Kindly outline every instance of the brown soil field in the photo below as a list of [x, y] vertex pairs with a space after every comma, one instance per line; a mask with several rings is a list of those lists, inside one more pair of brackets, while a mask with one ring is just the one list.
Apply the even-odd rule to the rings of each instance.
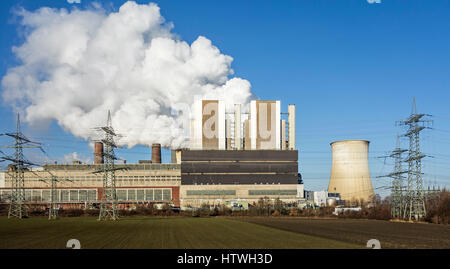
[[368, 240], [373, 239], [379, 240], [381, 244], [381, 248], [424, 249], [450, 249], [450, 225], [416, 223], [394, 222], [375, 220], [347, 219], [332, 219], [310, 218], [288, 217], [242, 217], [233, 219], [257, 224], [288, 231], [342, 241], [352, 243], [360, 244], [365, 246]]

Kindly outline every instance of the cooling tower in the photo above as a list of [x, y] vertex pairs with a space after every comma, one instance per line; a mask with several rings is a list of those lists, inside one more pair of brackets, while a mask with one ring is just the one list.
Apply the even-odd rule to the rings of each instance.
[[374, 193], [370, 176], [368, 161], [368, 157], [369, 141], [361, 140], [348, 140], [346, 141], [339, 141], [331, 143], [332, 155], [332, 166], [328, 191], [330, 193], [340, 193], [342, 199], [347, 201], [360, 200], [368, 201], [372, 199]]

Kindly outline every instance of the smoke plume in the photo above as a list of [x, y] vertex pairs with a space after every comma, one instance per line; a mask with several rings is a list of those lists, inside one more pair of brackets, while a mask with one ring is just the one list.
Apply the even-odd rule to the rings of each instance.
[[139, 144], [146, 145], [159, 142], [165, 147], [177, 148], [188, 146], [190, 113], [194, 103], [202, 99], [223, 99], [228, 107], [235, 103], [247, 104], [252, 95], [250, 83], [246, 80], [234, 77], [231, 67], [232, 57], [222, 54], [207, 38], [200, 36], [191, 44], [181, 40], [171, 32], [173, 25], [165, 22], [157, 5], [153, 3], [140, 5], [130, 1], [123, 4], [118, 11], [109, 13], [98, 6], [81, 10], [76, 8], [69, 10], [63, 9], [41, 8], [35, 11], [22, 10], [18, 12], [25, 35], [25, 42], [12, 50], [21, 64], [8, 70], [2, 81], [4, 102], [25, 113], [24, 120], [30, 124], [41, 124], [54, 120], [62, 127], [78, 137], [87, 139], [96, 138], [92, 128], [106, 125], [107, 110], [111, 110], [113, 128], [124, 136], [120, 143], [129, 147]]

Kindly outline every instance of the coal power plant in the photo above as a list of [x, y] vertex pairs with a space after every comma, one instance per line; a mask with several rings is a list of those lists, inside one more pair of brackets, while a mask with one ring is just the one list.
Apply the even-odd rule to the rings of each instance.
[[[115, 161], [115, 186], [119, 208], [131, 208], [144, 204], [168, 205], [182, 209], [197, 208], [205, 204], [212, 206], [223, 205], [233, 208], [245, 209], [262, 198], [277, 199], [287, 203], [297, 203], [303, 199], [304, 191], [298, 168], [298, 152], [295, 145], [295, 105], [289, 105], [286, 113], [281, 113], [281, 105], [279, 101], [251, 101], [248, 107], [248, 112], [244, 113], [241, 104], [234, 105], [234, 111], [225, 111], [224, 101], [219, 100], [202, 100], [195, 109], [195, 115], [191, 121], [190, 138], [190, 148], [172, 149], [171, 163], [162, 163], [161, 152], [161, 144], [155, 143], [151, 145], [151, 159], [139, 160], [136, 164]], [[101, 202], [104, 191], [102, 168], [106, 165], [107, 149], [105, 142], [101, 140], [94, 143], [93, 163], [85, 163], [75, 160], [70, 164], [47, 164], [40, 167], [34, 167], [24, 172], [24, 199], [27, 203], [46, 205], [51, 199], [51, 186], [42, 178], [48, 178], [50, 173], [58, 179], [56, 190], [56, 201], [62, 208], [94, 208]], [[11, 192], [14, 167], [10, 166], [8, 171], [0, 171], [0, 198], [3, 203], [8, 203], [11, 198]]]
[[[197, 208], [207, 205], [212, 207], [224, 205], [233, 208], [246, 209], [262, 198], [278, 199], [287, 204], [322, 206], [348, 201], [370, 201], [374, 195], [368, 163], [369, 140], [353, 140], [339, 141], [331, 143], [332, 155], [332, 165], [328, 191], [305, 191], [299, 168], [298, 153], [295, 142], [295, 105], [289, 105], [286, 113], [282, 113], [280, 101], [251, 101], [244, 113], [241, 104], [235, 104], [232, 111], [226, 111], [224, 102], [220, 100], [203, 100], [196, 104], [193, 117], [190, 122], [190, 135], [189, 148], [171, 149], [171, 162], [163, 164], [161, 156], [161, 143], [151, 143], [148, 153], [148, 159], [140, 160], [136, 163], [115, 162], [115, 185], [118, 208], [131, 209], [147, 204], [166, 205], [183, 210]], [[76, 160], [69, 164], [47, 164], [40, 167], [28, 168], [24, 173], [24, 202], [44, 206], [51, 200], [51, 187], [48, 181], [42, 179], [48, 178], [50, 174], [58, 179], [54, 200], [63, 208], [97, 208], [101, 203], [105, 188], [102, 170], [107, 164], [106, 159], [111, 157], [107, 151], [111, 142], [100, 140], [94, 143], [93, 163], [82, 163]], [[0, 171], [0, 198], [2, 203], [9, 203], [13, 188], [14, 166], [10, 165], [7, 171]]]

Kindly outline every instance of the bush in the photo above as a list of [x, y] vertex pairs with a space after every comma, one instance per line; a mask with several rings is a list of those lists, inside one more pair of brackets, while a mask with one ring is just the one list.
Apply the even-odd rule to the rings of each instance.
[[1, 204], [0, 207], [0, 216], [7, 216], [8, 214], [9, 209], [9, 205], [5, 204]]
[[440, 195], [440, 200], [439, 205], [437, 210], [437, 214], [439, 223], [445, 224], [449, 224], [450, 222], [450, 193], [449, 193], [445, 191]]
[[299, 214], [298, 210], [294, 208], [292, 208], [289, 213], [289, 216], [298, 216]]
[[29, 216], [43, 216], [48, 215], [48, 211], [46, 210], [38, 209], [32, 208], [34, 209], [30, 209], [28, 213]]
[[80, 209], [68, 209], [64, 210], [60, 210], [58, 215], [60, 216], [67, 217], [79, 217], [83, 215], [84, 215], [84, 210]]
[[426, 203], [426, 209], [427, 211], [424, 220], [431, 223], [442, 224], [450, 224], [450, 193], [445, 190], [442, 191], [437, 193], [427, 195]]

